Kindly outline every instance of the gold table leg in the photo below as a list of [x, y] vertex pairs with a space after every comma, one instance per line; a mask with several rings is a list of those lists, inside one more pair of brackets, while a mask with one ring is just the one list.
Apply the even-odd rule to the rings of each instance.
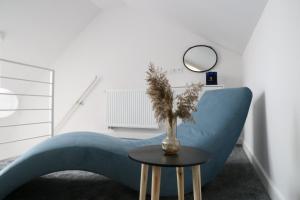
[[194, 200], [202, 200], [201, 191], [201, 178], [200, 165], [196, 165], [198, 166], [193, 166], [192, 168], [193, 180], [193, 184]]
[[146, 198], [147, 183], [148, 179], [148, 170], [149, 166], [145, 164], [142, 164], [141, 167], [141, 172], [140, 185], [140, 189], [139, 200], [145, 200]]
[[152, 166], [152, 181], [151, 196], [151, 200], [159, 200], [160, 192], [160, 186], [161, 172], [161, 168], [157, 166]]
[[178, 196], [178, 200], [184, 200], [184, 168], [182, 167], [178, 167], [176, 168], [177, 178], [177, 182]]

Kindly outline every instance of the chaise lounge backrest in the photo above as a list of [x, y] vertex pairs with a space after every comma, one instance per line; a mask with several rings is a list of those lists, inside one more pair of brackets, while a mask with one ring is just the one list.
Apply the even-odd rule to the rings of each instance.
[[237, 88], [207, 91], [203, 96], [198, 104], [198, 111], [193, 114], [195, 123], [189, 122], [180, 124], [177, 130], [178, 136], [184, 145], [193, 146], [203, 149], [213, 154], [214, 158], [211, 162], [203, 166], [203, 171], [207, 171], [203, 175], [203, 182], [205, 183], [211, 181], [223, 167], [225, 162], [232, 151], [242, 131], [252, 99], [252, 93], [250, 89], [245, 87], [241, 88]]

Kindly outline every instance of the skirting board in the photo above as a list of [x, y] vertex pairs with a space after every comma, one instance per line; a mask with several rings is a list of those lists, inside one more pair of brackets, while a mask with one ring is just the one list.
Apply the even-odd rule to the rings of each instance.
[[253, 166], [255, 170], [263, 184], [269, 195], [272, 200], [287, 200], [278, 189], [275, 185], [274, 183], [267, 174], [262, 166], [256, 157], [252, 152], [246, 143], [243, 143], [243, 148], [249, 160]]

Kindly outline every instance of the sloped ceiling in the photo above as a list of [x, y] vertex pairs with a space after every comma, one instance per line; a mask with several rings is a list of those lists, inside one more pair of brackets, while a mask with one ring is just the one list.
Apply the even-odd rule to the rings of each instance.
[[5, 32], [5, 38], [1, 45], [2, 53], [1, 57], [10, 58], [34, 64], [47, 65], [51, 65], [63, 52], [67, 47], [90, 22], [99, 12], [117, 7], [126, 6], [143, 11], [152, 12], [156, 15], [160, 15], [180, 24], [196, 34], [200, 34], [210, 40], [239, 53], [243, 52], [267, 1], [268, 0], [21, 0], [0, 0], [0, 32]]
[[118, 7], [126, 5], [124, 4], [126, 3], [122, 0], [89, 0], [93, 3], [100, 8], [103, 9], [115, 8]]
[[91, 0], [97, 5], [101, 7], [109, 5], [116, 5], [118, 6], [124, 2], [127, 6], [133, 7], [137, 9], [162, 15], [181, 24], [196, 34], [200, 34], [208, 39], [241, 54], [243, 52], [248, 42], [264, 8], [268, 0]]
[[100, 9], [88, 0], [4, 0], [0, 0], [0, 32], [5, 32], [5, 38], [2, 44], [3, 53], [2, 57], [19, 60], [25, 62], [42, 65], [50, 65], [63, 51], [68, 45], [95, 16], [96, 16]]

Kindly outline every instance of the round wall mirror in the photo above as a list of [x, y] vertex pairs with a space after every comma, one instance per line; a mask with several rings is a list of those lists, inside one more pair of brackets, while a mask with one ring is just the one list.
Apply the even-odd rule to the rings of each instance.
[[183, 63], [185, 67], [194, 72], [205, 72], [210, 70], [217, 64], [218, 58], [216, 51], [210, 46], [204, 45], [197, 45], [191, 47], [186, 50], [183, 56]]

